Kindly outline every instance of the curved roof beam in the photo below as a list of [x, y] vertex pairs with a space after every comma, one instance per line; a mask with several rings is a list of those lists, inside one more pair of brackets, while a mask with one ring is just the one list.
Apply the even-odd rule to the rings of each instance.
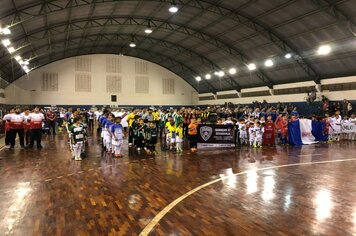
[[[312, 66], [311, 63], [301, 57], [297, 48], [288, 43], [285, 38], [273, 31], [273, 29], [264, 25], [251, 17], [248, 16], [239, 10], [233, 10], [205, 0], [179, 0], [180, 4], [217, 14], [223, 17], [227, 17], [249, 28], [271, 40], [271, 42], [286, 52], [292, 52], [296, 53], [295, 61], [308, 75], [313, 80], [318, 83], [320, 82], [320, 76]], [[97, 0], [76, 1], [70, 0], [66, 0], [69, 2], [64, 7], [56, 4], [55, 2], [46, 2], [29, 4], [21, 8], [16, 11], [6, 15], [5, 17], [21, 12], [21, 13], [29, 15], [28, 19], [45, 14], [45, 9], [49, 9], [53, 12], [59, 11], [64, 9], [89, 5], [94, 3], [98, 4]], [[36, 14], [25, 12], [29, 9], [41, 5], [41, 7]], [[163, 2], [171, 4], [171, 0], [148, 0], [146, 1]], [[100, 0], [103, 2], [112, 2], [109, 0]], [[120, 0], [123, 1], [131, 1], [129, 0]]]
[[339, 2], [344, 2], [342, 1], [335, 2], [331, 2], [327, 0], [312, 0], [313, 3], [321, 9], [322, 9], [337, 20], [339, 22], [343, 23], [344, 26], [345, 24], [347, 28], [351, 33], [352, 35], [356, 37], [356, 29], [355, 31], [356, 25], [351, 18], [344, 13], [337, 5], [341, 3]]
[[[173, 43], [168, 41], [164, 41], [150, 36], [136, 36], [134, 37], [149, 43], [153, 45], [159, 45], [169, 49], [177, 51], [178, 53], [182, 53], [189, 56], [193, 58], [196, 57], [203, 63], [209, 64], [213, 70], [222, 70], [222, 68], [214, 63], [209, 59], [200, 54], [190, 50], [184, 47], [176, 45]], [[107, 41], [112, 41], [116, 39], [126, 40], [131, 38], [131, 34], [119, 34], [110, 33], [106, 34], [96, 34], [86, 36], [88, 37], [96, 37], [95, 41], [98, 42], [102, 41], [103, 39]], [[227, 78], [226, 82], [227, 82], [231, 85], [231, 89], [241, 90], [241, 86], [231, 76], [227, 75], [226, 78]], [[25, 55], [29, 53], [34, 50], [28, 50], [21, 53], [26, 47], [26, 46], [19, 49], [20, 54]], [[39, 50], [47, 46], [50, 51], [52, 45], [47, 44], [35, 49], [35, 51]], [[78, 39], [82, 37], [75, 37], [77, 38], [68, 38], [70, 39], [65, 41], [67, 42], [71, 39]], [[39, 38], [36, 40], [48, 40], [45, 38]], [[107, 36], [113, 36], [110, 40]], [[55, 33], [50, 35], [55, 36]], [[60, 35], [61, 33], [56, 32]]]
[[[143, 54], [148, 54], [148, 56], [141, 59], [147, 60], [158, 64], [178, 75], [182, 78], [188, 83], [195, 89], [197, 90], [197, 86], [190, 82], [191, 76], [198, 74], [194, 69], [184, 64], [177, 60], [171, 58], [159, 53], [145, 49], [135, 48], [136, 49], [125, 52], [126, 55], [141, 58]], [[63, 55], [64, 58], [68, 57], [68, 51], [74, 51], [79, 49], [77, 48], [86, 49], [91, 49], [91, 55], [98, 49], [100, 49], [100, 51], [112, 54], [113, 49], [118, 49], [122, 50], [126, 45], [111, 45], [113, 44], [102, 46], [98, 45], [94, 50], [92, 46], [83, 46], [74, 43], [70, 45], [76, 45], [77, 47], [69, 48], [65, 51], [61, 48], [58, 50], [55, 49], [39, 55], [35, 57], [31, 58], [31, 60], [38, 60], [38, 58], [46, 57], [47, 56], [51, 58], [56, 55]], [[212, 85], [209, 81], [204, 81], [210, 91], [215, 94], [218, 89]], [[182, 69], [180, 71], [176, 71], [172, 70], [169, 66], [164, 66], [165, 62], [174, 66], [178, 66]], [[21, 73], [16, 73], [12, 82], [20, 77], [25, 73], [21, 70], [16, 70]], [[51, 45], [55, 48], [55, 44], [64, 42], [67, 40], [61, 40], [63, 41], [58, 41], [54, 44]], [[37, 68], [49, 63], [42, 63], [34, 68]], [[189, 78], [183, 74], [187, 71], [190, 75]], [[140, 52], [140, 54], [133, 53], [131, 52]], [[160, 60], [156, 60], [157, 57]]]
[[[245, 64], [249, 63], [251, 60], [238, 49], [235, 46], [229, 45], [217, 38], [211, 35], [206, 34], [198, 29], [188, 27], [188, 26], [179, 24], [166, 22], [164, 19], [157, 18], [153, 18], [147, 19], [147, 17], [137, 16], [111, 16], [109, 17], [105, 16], [103, 17], [92, 17], [91, 19], [85, 18], [73, 20], [69, 22], [67, 20], [59, 23], [53, 24], [49, 29], [45, 29], [42, 27], [32, 31], [27, 34], [30, 38], [31, 35], [45, 31], [45, 32], [50, 30], [64, 25], [68, 28], [85, 28], [77, 24], [80, 22], [88, 21], [91, 23], [88, 25], [93, 25], [104, 26], [108, 24], [117, 25], [138, 25], [147, 26], [149, 20], [152, 28], [157, 28], [172, 31], [177, 31], [186, 35], [197, 38], [203, 41], [207, 42], [224, 51], [232, 55], [238, 56], [241, 61]], [[259, 69], [255, 73], [260, 80], [264, 82], [267, 86], [271, 88], [273, 86], [273, 82], [266, 74], [263, 70]], [[22, 36], [14, 39], [14, 41], [20, 40], [26, 37]], [[103, 23], [98, 21], [100, 20], [107, 20]]]
[[[212, 70], [224, 70], [220, 66], [201, 54], [194, 51], [189, 48], [184, 47], [168, 41], [163, 40], [156, 38], [154, 38], [150, 35], [141, 36], [135, 35], [134, 38], [137, 38], [142, 41], [149, 41], [153, 45], [158, 44], [167, 48], [175, 50], [180, 53], [185, 53], [183, 54], [188, 55], [191, 57], [196, 57], [203, 63], [210, 65]], [[63, 33], [64, 32], [50, 31], [46, 32], [47, 38], [43, 37], [35, 39], [37, 43], [40, 40], [47, 40], [49, 49], [51, 48], [50, 42], [51, 42], [49, 38]], [[227, 75], [227, 82], [232, 86], [231, 89], [235, 89], [239, 91], [241, 90], [241, 86], [231, 76]], [[103, 35], [117, 35], [119, 39], [122, 36], [127, 36], [130, 40], [131, 34], [118, 34], [110, 33], [108, 34], [105, 33], [96, 35], [95, 36], [99, 37]], [[82, 29], [73, 29], [73, 30], [68, 28], [67, 35], [72, 31], [80, 30]], [[90, 29], [93, 27], [87, 27], [84, 29]], [[25, 47], [23, 47], [18, 50], [20, 51]], [[28, 54], [27, 50], [24, 54]], [[94, 35], [89, 35], [92, 36]]]

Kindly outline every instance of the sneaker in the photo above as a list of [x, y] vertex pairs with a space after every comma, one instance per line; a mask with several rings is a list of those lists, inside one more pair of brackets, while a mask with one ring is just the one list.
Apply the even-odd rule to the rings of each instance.
[[6, 145], [5, 148], [10, 149], [12, 147], [10, 145]]

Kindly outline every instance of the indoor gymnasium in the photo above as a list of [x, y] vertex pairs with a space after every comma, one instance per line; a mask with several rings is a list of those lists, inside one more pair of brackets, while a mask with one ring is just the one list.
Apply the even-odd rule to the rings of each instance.
[[161, 235], [165, 236], [286, 235], [324, 235], [339, 236], [356, 235], [356, 30], [356, 0], [40, 0], [0, 0], [0, 235], [31, 236], [70, 236]]

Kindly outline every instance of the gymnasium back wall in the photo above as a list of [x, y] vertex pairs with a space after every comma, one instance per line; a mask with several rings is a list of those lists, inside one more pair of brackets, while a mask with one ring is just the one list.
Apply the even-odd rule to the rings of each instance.
[[[114, 105], [118, 104], [125, 105], [193, 105], [198, 103], [198, 93], [187, 83], [180, 77], [166, 69], [156, 64], [136, 58], [116, 55], [97, 54], [70, 58], [58, 61], [32, 71], [27, 75], [22, 77], [11, 84], [5, 90], [5, 104], [49, 104], [54, 105], [59, 104], [74, 105]], [[117, 95], [117, 102], [112, 102], [112, 95]]]

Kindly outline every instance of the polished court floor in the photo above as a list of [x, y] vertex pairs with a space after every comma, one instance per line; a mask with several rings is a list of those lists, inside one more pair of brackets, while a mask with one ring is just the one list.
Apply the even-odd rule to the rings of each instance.
[[125, 157], [121, 159], [114, 159], [103, 153], [96, 137], [89, 140], [88, 158], [80, 162], [71, 161], [64, 135], [45, 137], [43, 150], [2, 150], [0, 164], [0, 235], [252, 235], [356, 235], [356, 143], [348, 142], [298, 147], [265, 147], [261, 149], [246, 148], [203, 151], [193, 155], [186, 151], [182, 154], [161, 151], [155, 158], [149, 158], [132, 152], [125, 148]]

